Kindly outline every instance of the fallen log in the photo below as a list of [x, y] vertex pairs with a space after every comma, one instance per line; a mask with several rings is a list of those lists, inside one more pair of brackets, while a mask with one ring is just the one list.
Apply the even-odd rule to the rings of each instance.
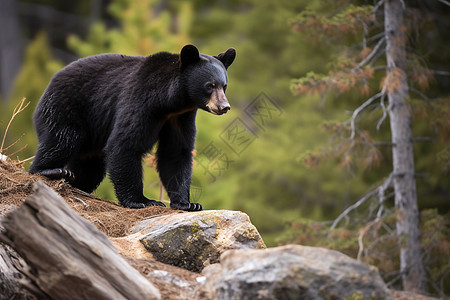
[[160, 293], [152, 284], [127, 263], [125, 259], [119, 254], [105, 235], [71, 209], [62, 198], [42, 182], [37, 182], [34, 186], [34, 194], [27, 199], [20, 207], [7, 215], [2, 220], [3, 230], [0, 234], [0, 240], [11, 247], [24, 258], [30, 268], [23, 273], [44, 293], [53, 299], [160, 299]]

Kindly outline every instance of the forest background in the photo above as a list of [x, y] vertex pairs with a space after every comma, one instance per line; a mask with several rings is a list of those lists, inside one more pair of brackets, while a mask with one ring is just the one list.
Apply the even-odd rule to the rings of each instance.
[[[377, 126], [381, 115], [370, 107], [365, 118], [358, 119], [358, 125], [373, 147], [364, 147], [351, 154], [336, 146], [346, 133], [339, 128], [367, 96], [380, 90], [380, 85], [371, 83], [355, 86], [349, 78], [342, 81], [348, 84], [333, 91], [299, 87], [323, 74], [332, 74], [348, 62], [341, 55], [357, 48], [363, 61], [375, 44], [360, 46], [366, 27], [351, 26], [349, 18], [338, 18], [350, 1], [327, 1], [287, 0], [265, 1], [247, 0], [223, 1], [87, 0], [69, 1], [47, 0], [1, 0], [0, 4], [1, 96], [0, 128], [3, 133], [16, 105], [24, 96], [31, 104], [11, 123], [5, 144], [12, 146], [1, 152], [15, 159], [24, 160], [34, 155], [37, 142], [31, 118], [35, 106], [53, 74], [65, 65], [81, 57], [109, 52], [131, 55], [149, 55], [160, 51], [179, 52], [182, 46], [189, 43], [195, 44], [202, 53], [215, 55], [233, 46], [237, 51], [237, 58], [229, 70], [229, 88], [226, 93], [232, 108], [228, 114], [219, 117], [200, 111], [197, 117], [198, 133], [191, 196], [192, 200], [202, 203], [206, 209], [231, 209], [246, 212], [261, 233], [268, 246], [293, 242], [336, 249], [379, 267], [386, 281], [393, 287], [399, 286], [398, 246], [395, 241], [394, 201], [392, 195], [385, 201], [386, 210], [383, 221], [376, 226], [370, 222], [374, 204], [366, 203], [348, 214], [335, 230], [329, 231], [331, 223], [345, 210], [386, 179], [392, 167], [389, 126], [387, 121]], [[450, 7], [446, 1], [407, 1], [411, 11], [421, 11], [422, 17], [408, 13], [409, 22], [417, 24], [412, 32], [411, 52], [423, 72], [410, 79], [418, 86], [416, 93], [410, 93], [408, 102], [413, 112], [413, 133], [418, 141], [414, 144], [417, 189], [425, 263], [428, 276], [429, 293], [442, 296], [450, 293], [450, 215], [450, 146], [449, 142], [450, 118], [450, 39]], [[315, 30], [313, 22], [304, 24], [307, 30], [299, 30], [297, 24], [306, 15], [338, 16], [330, 25], [337, 30], [335, 34], [323, 37]], [[145, 160], [145, 194], [154, 199], [160, 198], [160, 185], [151, 157]], [[112, 184], [106, 179], [95, 193], [100, 197], [115, 201]], [[366, 7], [377, 3], [371, 1], [351, 1], [355, 7]], [[377, 230], [368, 230], [369, 224]]]

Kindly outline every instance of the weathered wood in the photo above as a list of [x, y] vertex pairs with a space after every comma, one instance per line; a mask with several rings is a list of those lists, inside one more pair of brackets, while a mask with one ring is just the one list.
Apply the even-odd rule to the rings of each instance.
[[[46, 295], [41, 292], [34, 284], [21, 274], [18, 270], [27, 268], [25, 261], [11, 248], [4, 244], [0, 243], [0, 300], [11, 300], [9, 299], [22, 300], [47, 299]], [[1, 231], [1, 224], [0, 229]]]
[[408, 97], [408, 87], [406, 71], [406, 45], [407, 37], [405, 31], [405, 25], [403, 20], [405, 3], [401, 0], [388, 0], [384, 2], [385, 8], [385, 25], [387, 69], [387, 78], [391, 79], [390, 86], [387, 90], [389, 102], [389, 109], [390, 123], [393, 147], [393, 165], [395, 200], [397, 219], [396, 228], [400, 244], [400, 265], [404, 290], [426, 292], [426, 276], [422, 258], [422, 251], [420, 241], [419, 216], [416, 188], [412, 130], [412, 112], [406, 101]]
[[94, 226], [73, 211], [62, 198], [41, 182], [37, 182], [34, 187], [34, 194], [25, 201], [22, 206], [4, 217], [2, 221], [4, 232], [0, 234], [0, 240], [9, 245], [23, 257], [32, 269], [25, 275], [52, 299], [160, 299], [159, 291], [133, 268], [118, 253], [107, 237]]

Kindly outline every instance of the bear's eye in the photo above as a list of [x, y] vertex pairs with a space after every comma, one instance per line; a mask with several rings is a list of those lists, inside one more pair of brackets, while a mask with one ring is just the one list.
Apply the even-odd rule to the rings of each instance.
[[209, 89], [213, 89], [216, 88], [216, 84], [213, 82], [209, 83], [205, 86]]

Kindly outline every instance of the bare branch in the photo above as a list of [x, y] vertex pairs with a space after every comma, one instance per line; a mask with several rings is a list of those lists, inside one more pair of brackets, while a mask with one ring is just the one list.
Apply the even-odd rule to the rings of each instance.
[[19, 163], [20, 164], [21, 164], [34, 159], [35, 157], [36, 156], [32, 156], [28, 158], [17, 162]]
[[14, 118], [27, 107], [30, 103], [30, 100], [24, 107], [24, 103], [26, 99], [27, 98], [22, 98], [22, 99], [19, 103], [14, 109], [13, 114], [5, 130], [5, 132], [3, 138], [2, 143], [0, 147], [0, 152], [3, 152], [3, 148], [9, 128]]
[[378, 195], [379, 199], [380, 207], [377, 214], [377, 219], [380, 219], [382, 214], [383, 208], [384, 207], [383, 205], [387, 197], [385, 195], [386, 190], [391, 186], [392, 181], [394, 177], [394, 173], [392, 172], [383, 184], [378, 187]]
[[418, 95], [422, 98], [427, 101], [432, 101], [432, 99], [431, 99], [424, 94], [418, 90], [414, 88], [410, 87], [409, 86], [410, 91]]
[[382, 92], [383, 94], [381, 98], [380, 105], [382, 108], [383, 114], [379, 121], [378, 122], [376, 128], [378, 132], [379, 130], [379, 129], [386, 118], [387, 116], [387, 111], [385, 105], [384, 106], [384, 101], [386, 93], [386, 83], [384, 83], [383, 86]]
[[357, 202], [350, 206], [346, 209], [335, 219], [330, 228], [330, 232], [335, 229], [339, 222], [345, 217], [352, 211], [359, 207], [363, 204], [369, 199], [377, 194], [377, 192], [379, 196], [381, 192], [382, 194], [382, 202], [380, 199], [380, 203], [384, 202], [385, 199], [384, 194], [385, 191], [391, 184], [395, 174], [391, 173], [389, 176], [382, 184], [365, 195], [359, 200]]
[[358, 237], [358, 242], [359, 248], [357, 256], [357, 260], [360, 261], [361, 261], [361, 257], [364, 250], [364, 246], [363, 241], [364, 236], [373, 224], [375, 222], [369, 222], [364, 228], [360, 230], [360, 233]]
[[376, 146], [384, 146], [393, 147], [395, 144], [393, 142], [389, 141], [390, 142], [384, 141], [380, 142], [377, 142], [373, 144]]
[[362, 19], [358, 16], [356, 16], [356, 19], [362, 24], [363, 28], [363, 47], [366, 47], [367, 44], [366, 37], [367, 36], [369, 32], [367, 24], [365, 23], [363, 19]]
[[335, 220], [330, 228], [330, 232], [335, 229], [338, 223], [352, 211], [360, 206], [377, 193], [377, 189], [376, 189], [374, 190], [373, 190], [364, 196], [354, 204], [350, 206], [341, 213]]
[[376, 14], [376, 13], [380, 6], [382, 6], [384, 4], [384, 0], [380, 0], [374, 7], [372, 11], [372, 14]]
[[441, 70], [431, 70], [434, 74], [439, 75], [446, 76], [450, 76], [450, 72]]
[[11, 157], [16, 154], [22, 151], [26, 148], [27, 148], [28, 144], [25, 144], [25, 145], [16, 151], [10, 154], [9, 156]]
[[2, 150], [5, 154], [7, 150], [8, 152], [8, 149], [12, 147], [20, 141], [25, 135], [26, 134], [22, 134], [17, 140], [8, 146], [2, 149]]
[[449, 6], [450, 8], [450, 2], [449, 2], [446, 0], [437, 0], [440, 2], [444, 4], [445, 5]]
[[384, 94], [384, 92], [383, 91], [376, 94], [370, 98], [360, 106], [356, 109], [354, 110], [351, 119], [350, 117], [351, 134], [350, 139], [354, 139], [356, 129], [355, 128], [355, 122], [356, 118], [362, 110], [363, 110], [368, 106], [375, 100], [383, 96]]
[[383, 38], [381, 38], [375, 46], [371, 53], [362, 60], [357, 66], [353, 68], [353, 70], [356, 69], [360, 68], [365, 64], [378, 53], [378, 51], [383, 44], [385, 40], [384, 36]]

